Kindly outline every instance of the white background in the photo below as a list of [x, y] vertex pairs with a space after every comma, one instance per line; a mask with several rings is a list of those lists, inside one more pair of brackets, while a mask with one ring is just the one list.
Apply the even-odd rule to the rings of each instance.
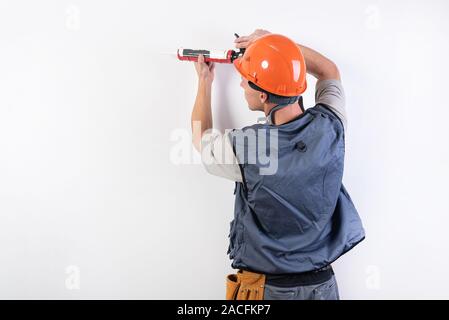
[[[158, 4], [152, 1], [2, 1], [0, 5], [0, 298], [48, 298], [223, 299], [225, 291], [225, 275], [232, 272], [227, 254], [229, 223], [233, 216], [233, 182], [207, 175], [190, 148], [190, 115], [196, 92], [196, 76], [193, 65], [164, 54], [180, 47], [220, 49], [233, 49], [234, 31], [244, 36], [259, 27], [287, 35], [299, 43], [312, 47], [334, 60], [340, 68], [347, 96], [348, 126], [344, 182], [363, 220], [368, 235], [365, 241], [334, 264], [343, 299], [448, 298], [449, 240], [449, 173], [448, 36], [448, 1], [240, 1], [166, 1]], [[248, 111], [239, 82], [239, 78], [231, 65], [219, 65], [213, 90], [214, 123], [220, 130], [252, 124], [263, 114]], [[305, 96], [306, 107], [313, 106], [314, 81], [309, 77], [309, 89]], [[187, 146], [187, 151], [180, 153], [180, 146]]]

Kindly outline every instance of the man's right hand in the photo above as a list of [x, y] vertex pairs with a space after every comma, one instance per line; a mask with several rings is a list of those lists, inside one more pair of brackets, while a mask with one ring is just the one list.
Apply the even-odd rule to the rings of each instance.
[[262, 36], [270, 33], [269, 31], [261, 29], [256, 29], [253, 33], [248, 36], [242, 36], [234, 40], [236, 48], [246, 48], [253, 42]]

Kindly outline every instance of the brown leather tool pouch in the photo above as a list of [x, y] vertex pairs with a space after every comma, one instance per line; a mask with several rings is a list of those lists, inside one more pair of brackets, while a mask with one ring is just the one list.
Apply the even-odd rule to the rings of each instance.
[[244, 270], [240, 270], [235, 274], [231, 274], [227, 275], [226, 280], [226, 300], [263, 300], [264, 291], [265, 283], [265, 275], [257, 273]]

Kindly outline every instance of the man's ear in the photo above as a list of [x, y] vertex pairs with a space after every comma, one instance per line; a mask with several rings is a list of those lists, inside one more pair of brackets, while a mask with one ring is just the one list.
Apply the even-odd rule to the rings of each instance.
[[268, 98], [268, 95], [264, 92], [260, 92], [259, 98], [260, 98], [261, 103], [265, 103]]

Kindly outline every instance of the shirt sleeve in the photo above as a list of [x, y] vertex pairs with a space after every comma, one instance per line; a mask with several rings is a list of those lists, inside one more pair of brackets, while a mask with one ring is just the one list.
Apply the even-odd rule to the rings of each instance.
[[219, 176], [234, 181], [241, 182], [243, 181], [239, 164], [235, 155], [230, 138], [228, 133], [223, 135], [217, 132], [209, 133], [203, 134], [201, 141], [202, 148], [201, 149], [201, 159], [206, 171], [213, 175]]
[[340, 80], [320, 80], [316, 83], [315, 96], [315, 104], [323, 104], [336, 114], [342, 122], [345, 132], [347, 127], [347, 117], [346, 110], [345, 106], [346, 102], [344, 90], [342, 84]]

